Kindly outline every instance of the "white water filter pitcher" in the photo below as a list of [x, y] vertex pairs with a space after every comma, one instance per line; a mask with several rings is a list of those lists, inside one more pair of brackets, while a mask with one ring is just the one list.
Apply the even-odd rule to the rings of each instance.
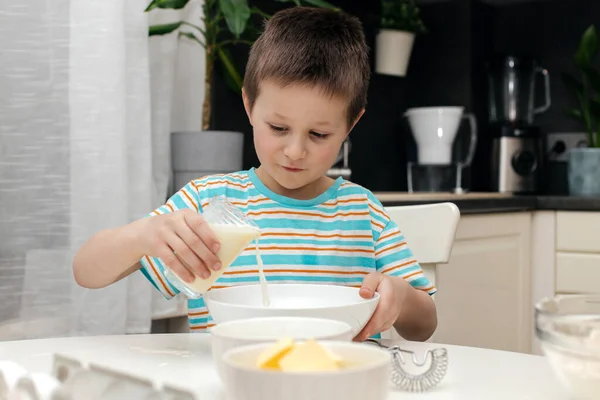
[[[416, 141], [418, 154], [417, 164], [428, 165], [448, 165], [456, 163], [464, 167], [471, 165], [477, 140], [477, 130], [476, 121], [474, 115], [470, 113], [464, 113], [464, 107], [457, 107], [421, 107], [408, 109], [404, 114], [407, 118], [413, 135]], [[468, 152], [464, 161], [456, 162], [452, 162], [452, 151], [455, 138], [462, 119], [468, 119], [470, 124], [470, 142]]]

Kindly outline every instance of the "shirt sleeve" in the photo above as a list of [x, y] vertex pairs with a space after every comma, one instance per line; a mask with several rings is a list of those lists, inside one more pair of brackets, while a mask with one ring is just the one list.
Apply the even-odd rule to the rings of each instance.
[[[150, 257], [146, 255], [141, 258], [140, 262], [142, 266], [141, 272], [165, 298], [170, 299], [180, 292], [166, 278], [164, 272], [167, 267], [163, 261], [157, 257]], [[170, 213], [183, 209], [190, 209], [200, 213], [201, 207], [197, 188], [193, 182], [189, 183], [172, 196], [166, 203], [147, 215], [147, 219], [157, 215]]]
[[408, 246], [404, 236], [395, 222], [390, 219], [376, 241], [375, 250], [376, 263], [377, 271], [392, 276], [398, 276], [403, 278], [409, 282], [415, 288], [426, 292], [431, 295], [435, 294], [436, 289], [424, 274], [422, 269]]

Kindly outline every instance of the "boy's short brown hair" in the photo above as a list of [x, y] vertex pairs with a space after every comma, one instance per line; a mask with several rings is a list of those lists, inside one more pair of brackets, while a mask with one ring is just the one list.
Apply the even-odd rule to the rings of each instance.
[[292, 7], [275, 13], [266, 23], [264, 31], [251, 48], [244, 79], [244, 89], [251, 108], [259, 94], [259, 86], [262, 81], [272, 79], [283, 87], [295, 83], [321, 87], [327, 94], [345, 97], [349, 102], [347, 116], [350, 127], [366, 105], [370, 71], [368, 51], [361, 23], [358, 19], [342, 12], [310, 7]]

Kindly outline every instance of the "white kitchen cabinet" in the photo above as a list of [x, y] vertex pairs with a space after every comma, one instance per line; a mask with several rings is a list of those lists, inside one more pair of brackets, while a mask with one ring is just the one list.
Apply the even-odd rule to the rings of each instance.
[[[532, 306], [544, 297], [550, 297], [560, 294], [577, 294], [600, 293], [600, 212], [583, 211], [537, 211], [533, 220], [532, 273]], [[534, 339], [532, 353], [537, 354], [542, 354], [538, 344]]]
[[572, 293], [577, 294], [600, 294], [600, 252], [595, 254], [583, 253], [556, 252], [556, 283], [555, 292], [566, 294]]
[[532, 318], [531, 295], [531, 212], [517, 212], [471, 215], [463, 215], [459, 224], [454, 245], [449, 263], [438, 267], [438, 291], [436, 302], [438, 309], [438, 329], [431, 340], [435, 342], [522, 352], [531, 352], [531, 324]]
[[600, 212], [564, 211], [558, 211], [556, 214], [556, 250], [560, 252], [591, 253], [600, 253]]
[[[533, 298], [534, 302], [544, 297], [560, 294], [571, 294], [600, 293], [600, 212], [564, 211], [549, 212], [537, 212], [541, 217], [534, 225], [534, 237], [533, 260], [534, 281]], [[552, 279], [547, 278], [552, 275]]]
[[555, 293], [568, 294], [580, 294], [589, 293], [600, 294], [600, 212], [558, 211], [556, 215], [556, 251], [555, 266], [556, 272]]

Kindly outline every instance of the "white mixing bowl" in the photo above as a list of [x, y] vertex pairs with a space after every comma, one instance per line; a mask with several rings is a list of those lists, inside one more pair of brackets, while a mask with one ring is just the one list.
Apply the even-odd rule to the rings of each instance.
[[263, 307], [260, 285], [245, 285], [211, 290], [204, 295], [206, 305], [215, 323], [219, 324], [229, 321], [252, 318], [280, 316], [312, 317], [337, 320], [348, 323], [351, 327], [353, 336], [357, 335], [371, 318], [379, 301], [378, 293], [371, 299], [365, 299], [360, 296], [358, 288], [333, 285], [305, 284], [270, 284], [268, 288], [271, 303], [269, 307]]
[[295, 340], [304, 340], [308, 339], [336, 341], [352, 341], [352, 328], [345, 322], [325, 319], [302, 317], [267, 317], [265, 318], [258, 318], [235, 320], [222, 323], [211, 328], [211, 343], [213, 359], [220, 374], [222, 373], [222, 357], [224, 353], [231, 349], [248, 345], [264, 343], [273, 343], [283, 337], [289, 337]]
[[598, 400], [600, 396], [600, 295], [594, 294], [587, 295], [558, 295], [551, 298], [546, 298], [537, 303], [535, 307], [535, 321], [536, 335], [543, 351], [557, 377], [574, 398], [581, 400]]
[[388, 351], [371, 345], [349, 342], [324, 341], [320, 343], [352, 366], [335, 371], [315, 372], [286, 372], [258, 369], [255, 365], [258, 355], [273, 344], [263, 344], [240, 347], [226, 352], [223, 357], [223, 385], [230, 399], [241, 400], [263, 400], [267, 399], [290, 400], [324, 399], [329, 400], [387, 400], [390, 388], [390, 378], [391, 358]]

